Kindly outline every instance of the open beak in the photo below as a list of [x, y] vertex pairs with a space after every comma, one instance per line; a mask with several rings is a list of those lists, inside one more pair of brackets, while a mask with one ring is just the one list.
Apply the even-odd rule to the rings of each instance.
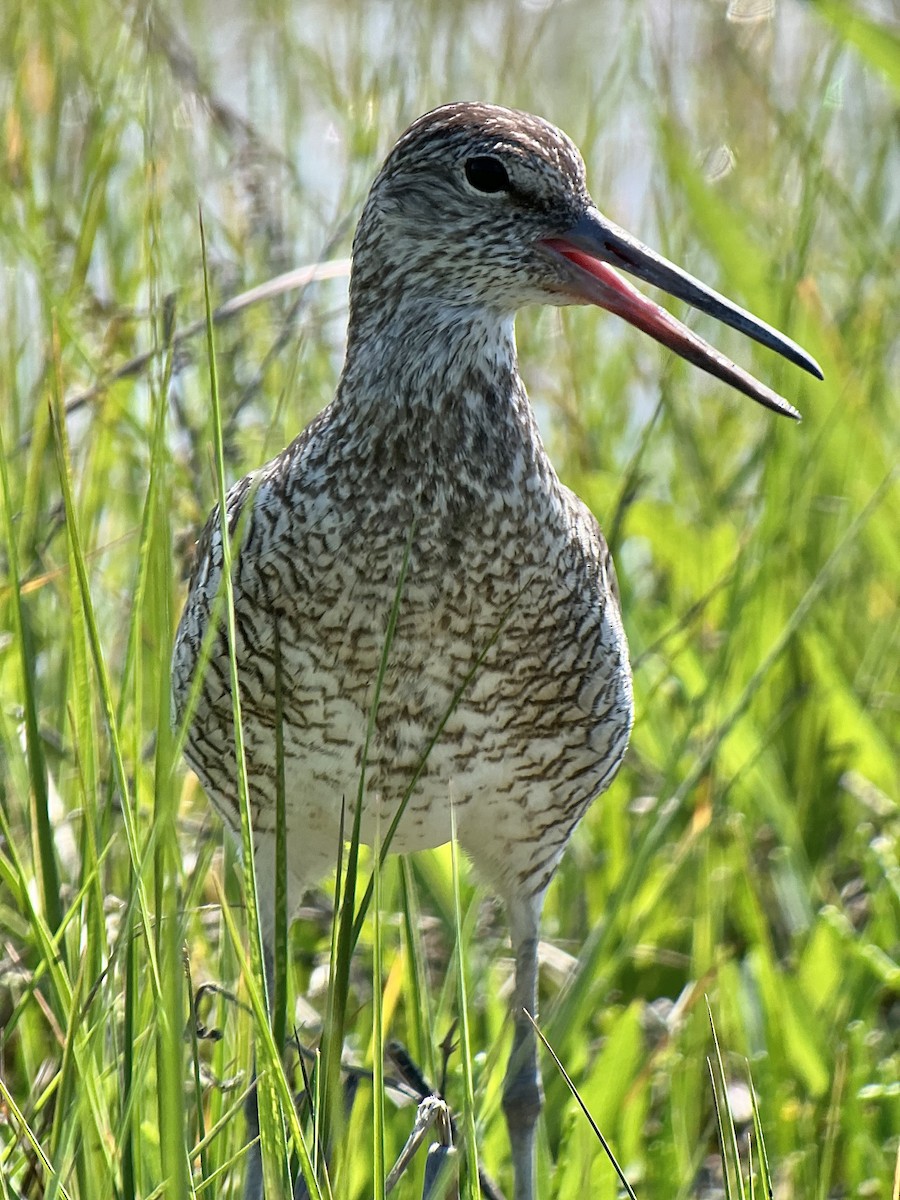
[[590, 209], [562, 236], [542, 240], [540, 245], [565, 262], [568, 270], [565, 288], [574, 300], [596, 304], [616, 314], [686, 359], [773, 411], [800, 420], [800, 414], [785, 399], [740, 368], [663, 309], [645, 297], [612, 269], [619, 268], [665, 291], [765, 345], [818, 378], [824, 378], [818, 363], [794, 342], [655, 253], [601, 215], [596, 209]]

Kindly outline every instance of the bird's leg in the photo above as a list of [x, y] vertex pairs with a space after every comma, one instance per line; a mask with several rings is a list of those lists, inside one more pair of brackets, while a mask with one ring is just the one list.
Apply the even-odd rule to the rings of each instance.
[[[275, 985], [274, 942], [275, 910], [275, 883], [274, 844], [272, 838], [257, 842], [255, 849], [257, 884], [257, 895], [266, 986], [271, 1006]], [[243, 1200], [264, 1200], [264, 1183], [261, 1147], [259, 1136], [259, 1116], [255, 1064], [253, 1085], [247, 1096], [244, 1106], [248, 1145], [247, 1162], [244, 1185]]]
[[536, 1128], [543, 1101], [543, 1096], [538, 1068], [535, 1032], [526, 1013], [536, 1018], [538, 998], [538, 931], [543, 898], [543, 893], [537, 896], [513, 897], [507, 901], [512, 943], [515, 956], [515, 981], [513, 997], [514, 1037], [503, 1088], [503, 1107], [508, 1129], [514, 1169], [515, 1200], [535, 1200]]
[[[255, 1066], [254, 1062], [254, 1074], [253, 1085], [245, 1101], [244, 1109], [249, 1149], [247, 1155], [243, 1200], [263, 1200], [264, 1196], [261, 1148], [259, 1137], [259, 1118]], [[263, 941], [264, 967], [270, 996], [274, 985], [274, 955], [271, 942], [264, 934]]]
[[[269, 1004], [269, 1020], [273, 1020], [273, 1007], [275, 1003], [275, 944], [276, 884], [275, 841], [273, 837], [258, 836], [255, 843], [255, 858], [260, 929], [262, 941], [263, 965]], [[264, 1181], [259, 1131], [259, 1114], [254, 1062], [254, 1081], [244, 1105], [248, 1142], [247, 1163], [244, 1183], [243, 1200], [265, 1200]], [[302, 877], [289, 872], [287, 882], [287, 911], [289, 919], [299, 903], [303, 889]], [[298, 1171], [292, 1190], [293, 1200], [307, 1200], [308, 1194], [302, 1172]], [[327, 858], [320, 862], [311, 857], [312, 869], [323, 874], [329, 864]]]
[[[244, 1108], [248, 1144], [247, 1163], [244, 1186], [243, 1200], [264, 1200], [264, 1185], [261, 1150], [259, 1138], [259, 1118], [255, 1068], [253, 1086], [246, 1099]], [[273, 997], [274, 983], [274, 956], [271, 942], [264, 931], [263, 940], [264, 965], [269, 996]], [[298, 1171], [292, 1190], [294, 1200], [308, 1200], [308, 1192], [302, 1171]]]

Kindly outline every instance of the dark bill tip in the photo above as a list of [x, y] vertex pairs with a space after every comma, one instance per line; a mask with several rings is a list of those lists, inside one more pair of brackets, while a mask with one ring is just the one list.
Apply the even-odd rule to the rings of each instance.
[[676, 353], [775, 412], [799, 420], [801, 416], [790, 403], [735, 364], [686, 327], [664, 309], [651, 302], [616, 273], [615, 268], [642, 279], [745, 334], [821, 380], [824, 374], [816, 360], [794, 341], [638, 242], [595, 210], [589, 210], [562, 236], [545, 240], [543, 246], [572, 265], [572, 295], [612, 311], [661, 342]]

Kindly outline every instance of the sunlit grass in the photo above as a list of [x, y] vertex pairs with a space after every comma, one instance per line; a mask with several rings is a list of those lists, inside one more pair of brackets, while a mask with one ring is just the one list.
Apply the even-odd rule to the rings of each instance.
[[[312, 1120], [287, 1104], [302, 1072], [264, 1031], [259, 951], [247, 929], [247, 870], [182, 764], [168, 722], [168, 660], [193, 538], [223, 487], [276, 451], [329, 399], [339, 370], [345, 311], [340, 277], [250, 307], [216, 325], [214, 354], [203, 342], [204, 280], [196, 211], [203, 204], [212, 306], [293, 266], [345, 255], [360, 202], [382, 156], [406, 121], [444, 98], [483, 97], [541, 112], [567, 128], [584, 148], [594, 194], [611, 217], [807, 345], [827, 372], [821, 385], [728, 334], [704, 331], [802, 409], [802, 426], [777, 421], [598, 312], [524, 313], [518, 327], [523, 370], [560, 474], [591, 504], [612, 539], [635, 669], [637, 728], [623, 774], [582, 823], [547, 900], [540, 1023], [638, 1196], [740, 1194], [890, 1195], [898, 1158], [900, 937], [896, 747], [898, 452], [897, 148], [893, 118], [900, 73], [896, 34], [848, 3], [780, 4], [773, 22], [732, 23], [721, 4], [439, 5], [172, 12], [55, 6], [40, 0], [0, 12], [0, 833], [0, 1200], [47, 1195], [83, 1200], [239, 1195], [253, 1046], [272, 1091], [262, 1119], [270, 1172], [307, 1149], [323, 1194], [371, 1197], [411, 1131], [414, 1107], [375, 1097], [366, 1077], [324, 1172], [320, 1100], [341, 1045], [328, 1046]], [[337, 966], [331, 961], [334, 880], [324, 880], [292, 930], [283, 932], [274, 989], [304, 1045], [316, 1046], [338, 976], [346, 1058], [371, 1071], [389, 1038], [403, 1040], [431, 1083], [442, 1076], [442, 1044], [465, 1005], [464, 1047], [449, 1057], [447, 1095], [488, 1173], [511, 1186], [500, 1094], [510, 1035], [505, 919], [471, 874], [445, 850], [383, 864], [364, 921], [359, 914], [375, 859], [363, 850]], [[554, 1065], [544, 1060], [547, 1105], [538, 1154], [541, 1197], [615, 1196], [617, 1177]], [[201, 1037], [190, 1019], [191, 989], [209, 980], [235, 993], [206, 996], [202, 1020], [221, 1036]], [[65, 404], [146, 351], [149, 362], [64, 413]], [[395, 1194], [422, 1194], [422, 1150]], [[399, 40], [377, 24], [386, 11], [405, 31]], [[201, 336], [177, 342], [172, 333], [194, 321]]]

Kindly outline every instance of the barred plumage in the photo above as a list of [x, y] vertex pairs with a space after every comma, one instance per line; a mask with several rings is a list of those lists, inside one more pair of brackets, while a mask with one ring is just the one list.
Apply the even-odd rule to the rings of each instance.
[[[388, 622], [408, 546], [407, 572], [366, 769], [362, 837], [372, 840], [377, 815], [384, 827], [426, 757], [393, 848], [405, 852], [447, 841], [453, 803], [460, 840], [484, 878], [507, 904], [517, 962], [514, 1050], [504, 1089], [519, 1200], [533, 1198], [533, 1132], [540, 1105], [533, 1035], [520, 1010], [535, 1011], [538, 922], [543, 895], [579, 817], [616, 774], [633, 724], [631, 679], [613, 567], [595, 517], [559, 480], [545, 452], [518, 370], [513, 327], [514, 312], [525, 303], [603, 303], [771, 408], [792, 409], [637, 295], [604, 264], [610, 262], [666, 286], [770, 344], [779, 336], [633, 242], [598, 214], [586, 189], [583, 162], [570, 139], [539, 118], [485, 105], [455, 104], [421, 117], [399, 140], [373, 185], [355, 237], [346, 361], [335, 399], [288, 448], [229, 492], [228, 522], [243, 529], [233, 578], [244, 734], [267, 939], [274, 921], [275, 723], [276, 651], [280, 649], [291, 904], [336, 861], [342, 801], [355, 802], [367, 724]], [[228, 825], [238, 825], [227, 641], [216, 631], [185, 753]], [[222, 574], [220, 523], [214, 512], [202, 537], [173, 657], [174, 715], [180, 719]], [[776, 347], [796, 360], [800, 350], [782, 338]], [[255, 1174], [246, 1195], [261, 1195]]]

